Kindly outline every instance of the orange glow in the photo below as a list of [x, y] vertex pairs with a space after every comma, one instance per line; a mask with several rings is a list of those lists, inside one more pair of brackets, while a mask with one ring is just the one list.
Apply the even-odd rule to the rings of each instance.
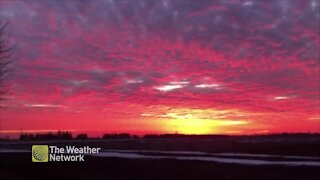
[[246, 121], [242, 121], [222, 120], [213, 120], [193, 119], [184, 120], [182, 119], [171, 119], [173, 120], [168, 120], [166, 124], [169, 131], [175, 131], [179, 133], [186, 134], [204, 134], [219, 133], [227, 126], [237, 126], [247, 124], [247, 122]]
[[204, 110], [200, 109], [178, 108], [159, 114], [147, 113], [142, 114], [142, 116], [148, 116], [149, 118], [161, 120], [162, 124], [160, 125], [164, 131], [172, 133], [175, 132], [185, 134], [203, 134], [222, 133], [228, 131], [234, 131], [234, 128], [239, 129], [246, 126], [250, 124], [251, 125], [249, 121], [238, 118], [244, 116], [244, 114], [236, 110], [222, 110], [208, 109]]

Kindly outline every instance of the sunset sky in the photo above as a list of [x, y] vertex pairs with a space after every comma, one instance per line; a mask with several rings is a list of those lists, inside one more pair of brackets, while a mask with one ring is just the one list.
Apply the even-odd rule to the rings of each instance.
[[218, 0], [214, 1], [178, 0], [105, 0], [78, 1], [30, 0], [0, 0], [0, 16], [2, 22], [8, 21], [6, 34], [10, 44], [16, 44], [13, 54], [13, 70], [6, 81], [9, 92], [0, 111], [0, 134], [9, 134], [19, 132], [40, 132], [62, 130], [69, 130], [75, 133], [84, 132], [90, 134], [127, 132], [134, 134], [161, 133], [214, 134], [243, 134], [293, 132], [320, 132], [319, 71], [320, 13], [319, 0]]

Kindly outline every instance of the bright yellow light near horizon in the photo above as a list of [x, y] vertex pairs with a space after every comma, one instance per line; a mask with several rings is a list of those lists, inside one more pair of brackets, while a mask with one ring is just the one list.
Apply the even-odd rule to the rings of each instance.
[[166, 121], [166, 125], [168, 130], [171, 131], [184, 134], [205, 134], [220, 133], [223, 131], [223, 127], [228, 126], [240, 125], [247, 124], [247, 122], [245, 121], [222, 120], [214, 120], [194, 119], [171, 119]]
[[185, 134], [204, 134], [223, 133], [227, 131], [231, 127], [237, 126], [244, 125], [248, 124], [248, 121], [236, 119], [232, 119], [231, 115], [233, 116], [237, 116], [241, 114], [240, 112], [233, 110], [220, 110], [206, 109], [204, 110], [200, 109], [196, 109], [180, 108], [171, 110], [160, 116], [163, 119], [165, 128], [167, 131], [180, 133]]

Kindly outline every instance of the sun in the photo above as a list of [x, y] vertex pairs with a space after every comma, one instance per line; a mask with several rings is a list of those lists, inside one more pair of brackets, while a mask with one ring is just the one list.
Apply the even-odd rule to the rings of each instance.
[[171, 132], [175, 132], [183, 134], [205, 134], [224, 133], [230, 128], [248, 124], [248, 122], [244, 120], [236, 120], [230, 119], [224, 114], [230, 114], [230, 111], [220, 110], [214, 110], [188, 109], [184, 108], [182, 109], [178, 109], [172, 110], [168, 112], [161, 116], [164, 122], [164, 127], [167, 131]]
[[172, 131], [183, 134], [205, 134], [220, 133], [224, 131], [226, 129], [222, 128], [226, 126], [231, 126], [247, 124], [247, 122], [243, 121], [222, 120], [213, 120], [193, 119], [170, 119], [172, 120], [168, 120], [166, 124], [169, 131]]

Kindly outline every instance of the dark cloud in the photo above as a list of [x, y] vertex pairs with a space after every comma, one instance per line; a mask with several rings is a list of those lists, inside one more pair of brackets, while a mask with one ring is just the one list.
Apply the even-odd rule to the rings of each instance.
[[[14, 93], [18, 101], [30, 104], [34, 101], [43, 101], [43, 104], [60, 104], [71, 109], [93, 109], [97, 110], [110, 109], [114, 102], [136, 104], [146, 107], [159, 106], [201, 108], [220, 108], [239, 109], [252, 112], [271, 113], [274, 118], [281, 112], [300, 112], [306, 114], [297, 117], [306, 119], [317, 114], [319, 106], [319, 22], [319, 0], [285, 0], [255, 1], [244, 0], [236, 1], [231, 0], [209, 1], [180, 0], [168, 1], [130, 0], [116, 1], [38, 1], [1, 1], [1, 18], [10, 21], [8, 29], [11, 40], [19, 45], [16, 50], [17, 64], [16, 72], [11, 76], [10, 83], [15, 87]], [[293, 116], [288, 115], [286, 122]], [[255, 120], [264, 122], [264, 118]], [[281, 116], [281, 120], [286, 118]]]

